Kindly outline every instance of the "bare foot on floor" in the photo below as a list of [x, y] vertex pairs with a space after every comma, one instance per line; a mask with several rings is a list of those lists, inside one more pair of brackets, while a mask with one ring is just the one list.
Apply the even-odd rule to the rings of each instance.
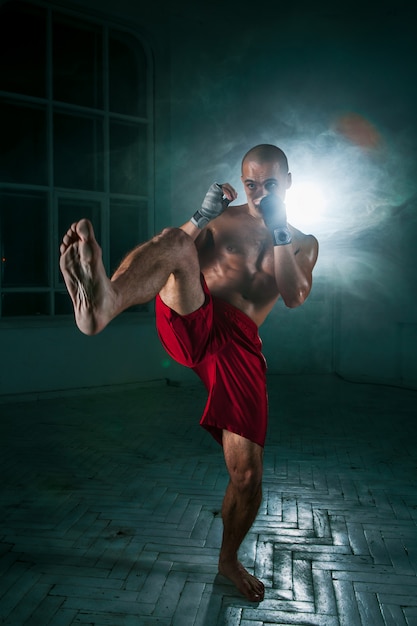
[[249, 600], [253, 602], [261, 602], [264, 598], [264, 586], [262, 582], [248, 572], [239, 561], [234, 562], [225, 562], [219, 563], [219, 573], [229, 579], [244, 596]]
[[109, 279], [106, 274], [102, 259], [102, 251], [95, 238], [92, 224], [84, 218], [71, 226], [64, 237], [60, 249], [60, 268], [73, 303], [76, 323], [79, 329], [87, 335], [93, 335], [101, 331], [114, 316], [116, 309], [116, 295]]

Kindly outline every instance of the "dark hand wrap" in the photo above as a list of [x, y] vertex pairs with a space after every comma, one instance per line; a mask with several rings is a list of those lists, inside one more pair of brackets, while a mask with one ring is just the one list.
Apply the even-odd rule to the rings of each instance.
[[288, 227], [287, 221], [286, 208], [284, 202], [276, 195], [271, 195], [271, 194], [264, 197], [260, 202], [260, 208], [265, 224], [273, 237], [274, 246], [286, 245], [291, 243], [291, 234]]

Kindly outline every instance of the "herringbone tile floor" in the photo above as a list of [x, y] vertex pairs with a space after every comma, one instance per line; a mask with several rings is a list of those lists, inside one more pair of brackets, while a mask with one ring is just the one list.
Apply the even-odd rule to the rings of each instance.
[[1, 488], [0, 565], [0, 623], [12, 626], [63, 626], [79, 624], [102, 626], [262, 626], [268, 624], [318, 626], [417, 626], [417, 391], [348, 383], [335, 377], [279, 376], [270, 378], [270, 428], [265, 454], [264, 498], [260, 513], [240, 554], [245, 565], [263, 579], [267, 588], [265, 601], [255, 606], [238, 596], [231, 585], [216, 575], [221, 529], [220, 507], [227, 480], [220, 448], [198, 425], [206, 394], [200, 385], [178, 387], [159, 384], [140, 388], [0, 405]]

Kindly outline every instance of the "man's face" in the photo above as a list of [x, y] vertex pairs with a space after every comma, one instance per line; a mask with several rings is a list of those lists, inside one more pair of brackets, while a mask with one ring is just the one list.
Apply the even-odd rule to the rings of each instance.
[[260, 201], [265, 196], [269, 194], [274, 194], [280, 197], [284, 202], [286, 191], [291, 185], [291, 174], [281, 170], [279, 162], [267, 162], [259, 163], [255, 161], [245, 161], [242, 168], [242, 174], [241, 179], [244, 185], [248, 203], [250, 209], [258, 210]]

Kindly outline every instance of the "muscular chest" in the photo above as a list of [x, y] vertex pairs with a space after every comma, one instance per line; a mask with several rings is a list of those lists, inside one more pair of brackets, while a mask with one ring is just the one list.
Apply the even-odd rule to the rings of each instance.
[[258, 238], [250, 236], [241, 239], [230, 236], [221, 236], [216, 243], [218, 260], [226, 265], [240, 267], [246, 271], [250, 276], [259, 273], [268, 273], [273, 272], [273, 252], [268, 240], [264, 238]]
[[212, 229], [207, 235], [205, 244], [200, 251], [200, 260], [203, 266], [217, 265], [226, 268], [230, 266], [238, 268], [249, 273], [264, 272], [268, 273], [273, 272], [273, 250], [268, 232], [264, 229], [250, 223], [246, 224], [242, 227], [236, 227], [236, 223], [230, 225], [226, 223], [222, 228]]

